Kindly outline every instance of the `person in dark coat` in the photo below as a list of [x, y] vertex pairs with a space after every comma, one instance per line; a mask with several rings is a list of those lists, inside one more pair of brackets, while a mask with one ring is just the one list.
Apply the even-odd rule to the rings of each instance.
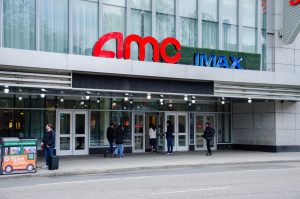
[[214, 136], [215, 132], [215, 130], [211, 127], [209, 123], [206, 123], [206, 126], [203, 137], [206, 139], [207, 152], [207, 156], [208, 156], [212, 155], [210, 143]]
[[114, 152], [114, 156], [112, 157], [124, 157], [124, 134], [125, 134], [123, 125], [120, 125], [117, 127], [115, 140], [116, 144], [116, 148]]
[[115, 137], [114, 133], [115, 135], [114, 130], [115, 132], [114, 128], [114, 124], [115, 123], [111, 122], [109, 127], [107, 128], [106, 135], [108, 141], [110, 146], [110, 152], [112, 155], [113, 151], [113, 142]]
[[168, 153], [166, 154], [172, 154], [173, 152], [173, 145], [174, 131], [174, 127], [168, 119], [167, 124], [167, 130], [166, 134], [167, 144]]
[[51, 124], [47, 124], [45, 130], [46, 128], [46, 131], [43, 138], [42, 139], [41, 147], [44, 151], [45, 153], [46, 165], [42, 168], [48, 168], [49, 164], [49, 157], [52, 156], [53, 156], [55, 145], [55, 131], [53, 129], [53, 125]]

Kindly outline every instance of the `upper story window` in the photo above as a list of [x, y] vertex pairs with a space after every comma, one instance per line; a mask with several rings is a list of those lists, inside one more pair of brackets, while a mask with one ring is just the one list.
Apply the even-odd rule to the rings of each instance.
[[256, 27], [257, 25], [257, 0], [243, 0], [243, 8], [242, 12], [243, 18], [242, 16], [243, 20], [242, 26], [252, 27]]
[[216, 0], [202, 0], [202, 19], [208, 21], [213, 21], [217, 22], [218, 20], [218, 1]]
[[230, 24], [237, 24], [237, 18], [238, 4], [237, 0], [227, 0], [223, 1], [223, 23]]
[[36, 47], [36, 29], [35, 24], [36, 16], [35, 5], [35, 0], [3, 0], [3, 38], [3, 42], [4, 47], [13, 48], [25, 49], [34, 50]]
[[217, 49], [218, 47], [218, 30], [219, 32], [218, 23], [218, 1], [216, 0], [202, 0], [202, 27], [202, 47], [204, 48]]
[[156, 0], [156, 11], [157, 9], [156, 18], [156, 35], [159, 42], [168, 37], [175, 37], [175, 0]]
[[[125, 20], [126, 16], [125, 11], [125, 0], [103, 0], [103, 15], [102, 24], [103, 30], [102, 35], [103, 35], [110, 32], [122, 32], [124, 36], [125, 34]], [[106, 42], [103, 48], [106, 50], [115, 51], [116, 49], [116, 42], [112, 40]]]
[[53, 0], [49, 1], [40, 1], [40, 14], [39, 12], [40, 19], [40, 50], [45, 51], [51, 52], [68, 53], [68, 27], [69, 29], [68, 22], [68, 0]]
[[92, 53], [93, 46], [95, 42], [98, 38], [98, 3], [93, 2], [89, 1], [75, 0], [77, 1], [73, 1], [72, 24], [72, 30], [73, 36], [72, 34], [73, 46], [73, 52], [74, 54], [85, 55], [91, 55]]
[[198, 19], [197, 12], [197, 1], [195, 0], [187, 0], [185, 1], [179, 1], [179, 5], [180, 23], [180, 41], [183, 46], [196, 47], [197, 47], [198, 37], [198, 28], [197, 17]]
[[236, 0], [227, 0], [223, 1], [223, 32], [224, 50], [235, 51], [239, 50], [238, 49], [238, 30], [237, 25], [238, 19], [237, 21], [238, 7], [238, 1]]
[[[131, 11], [130, 29], [129, 32], [131, 34], [136, 34], [142, 37], [151, 36], [152, 34], [152, 20], [151, 5], [152, 1], [150, 0], [130, 0], [129, 3], [130, 3]], [[131, 59], [137, 60], [138, 58], [138, 48], [137, 44], [133, 42], [132, 44], [131, 42]], [[150, 61], [151, 61], [152, 57], [152, 48], [150, 44], [146, 44], [146, 55], [145, 60]]]

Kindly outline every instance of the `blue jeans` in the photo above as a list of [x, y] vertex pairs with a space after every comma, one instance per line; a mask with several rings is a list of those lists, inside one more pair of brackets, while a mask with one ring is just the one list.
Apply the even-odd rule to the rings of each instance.
[[119, 153], [120, 158], [121, 157], [125, 156], [124, 155], [124, 145], [122, 144], [118, 144], [117, 143], [116, 148], [114, 152], [114, 154], [116, 157]]
[[111, 141], [109, 141], [110, 148], [109, 149], [110, 151], [108, 152], [113, 153], [114, 152], [113, 147], [113, 140]]
[[173, 138], [172, 137], [168, 137], [167, 140], [167, 145], [168, 153], [172, 153], [173, 151]]
[[45, 151], [46, 165], [49, 166], [49, 157], [52, 156], [53, 156], [54, 148], [49, 147], [45, 147], [44, 151]]

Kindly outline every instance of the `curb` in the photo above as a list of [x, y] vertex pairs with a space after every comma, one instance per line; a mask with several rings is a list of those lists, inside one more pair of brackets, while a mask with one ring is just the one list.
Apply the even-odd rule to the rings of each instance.
[[106, 174], [114, 173], [119, 172], [127, 172], [140, 171], [159, 170], [166, 169], [187, 168], [197, 167], [216, 166], [232, 166], [236, 165], [255, 164], [277, 163], [283, 163], [300, 162], [300, 160], [271, 160], [269, 161], [254, 161], [232, 162], [222, 162], [195, 164], [176, 164], [172, 165], [152, 166], [147, 166], [135, 167], [127, 168], [105, 169], [95, 169], [80, 171], [65, 171], [61, 172], [58, 170], [54, 170], [54, 172], [48, 173], [35, 173], [22, 174], [6, 175], [0, 175], [0, 179], [23, 179], [41, 177], [55, 177], [64, 176], [85, 175]]

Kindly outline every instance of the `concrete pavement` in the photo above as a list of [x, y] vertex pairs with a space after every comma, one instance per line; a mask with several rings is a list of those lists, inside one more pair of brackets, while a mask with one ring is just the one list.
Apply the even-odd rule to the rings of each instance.
[[300, 152], [273, 153], [263, 152], [241, 151], [232, 150], [228, 151], [219, 150], [213, 153], [213, 156], [206, 156], [204, 152], [177, 152], [171, 155], [159, 153], [125, 154], [125, 158], [112, 158], [110, 157], [104, 158], [103, 154], [82, 156], [70, 156], [60, 157], [60, 161], [59, 170], [46, 170], [41, 168], [45, 163], [44, 159], [38, 159], [38, 168], [37, 173], [6, 175], [0, 175], [0, 180], [15, 178], [38, 177], [74, 175], [80, 175], [104, 173], [121, 172], [140, 170], [188, 167], [197, 167], [213, 165], [215, 166], [220, 165], [252, 164], [278, 162], [300, 162]]

